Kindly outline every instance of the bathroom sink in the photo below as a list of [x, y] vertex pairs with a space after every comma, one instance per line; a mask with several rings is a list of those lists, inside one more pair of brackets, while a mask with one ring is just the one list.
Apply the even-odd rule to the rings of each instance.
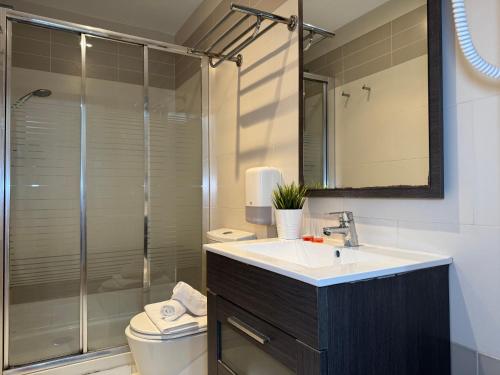
[[414, 270], [450, 264], [452, 258], [428, 253], [366, 245], [353, 248], [339, 246], [333, 242], [315, 243], [299, 240], [292, 240], [266, 239], [262, 240], [210, 244], [204, 245], [205, 250], [265, 269], [318, 286], [324, 286], [378, 277], [384, 277]]

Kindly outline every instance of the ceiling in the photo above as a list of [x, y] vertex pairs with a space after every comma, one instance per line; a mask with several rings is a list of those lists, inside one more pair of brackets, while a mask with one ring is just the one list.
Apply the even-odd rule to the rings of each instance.
[[385, 3], [390, 0], [306, 0], [304, 3], [304, 18], [305, 22], [333, 31], [337, 30], [341, 27]]
[[22, 3], [46, 7], [73, 13], [92, 18], [113, 23], [127, 25], [148, 30], [152, 30], [174, 36], [188, 18], [203, 1], [203, 0], [117, 0], [26, 0]]

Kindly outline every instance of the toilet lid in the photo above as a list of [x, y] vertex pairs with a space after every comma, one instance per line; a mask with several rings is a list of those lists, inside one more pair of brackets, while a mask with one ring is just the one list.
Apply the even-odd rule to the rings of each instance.
[[199, 330], [193, 331], [183, 332], [175, 334], [167, 334], [169, 335], [162, 334], [149, 318], [145, 312], [141, 312], [133, 317], [130, 322], [130, 327], [133, 334], [138, 337], [153, 340], [167, 340], [193, 335], [207, 331], [206, 330], [206, 327], [200, 328]]

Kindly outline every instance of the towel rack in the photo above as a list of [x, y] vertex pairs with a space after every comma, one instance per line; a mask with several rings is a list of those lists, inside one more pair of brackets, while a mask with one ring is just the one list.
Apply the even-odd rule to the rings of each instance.
[[[304, 35], [306, 30], [308, 33], [304, 38], [304, 51], [306, 51], [315, 45], [327, 38], [333, 38], [336, 34], [327, 30], [307, 23], [303, 23]], [[316, 36], [320, 37], [315, 41], [314, 40]]]
[[[270, 30], [279, 23], [287, 25], [289, 31], [295, 31], [298, 21], [297, 16], [292, 15], [288, 18], [284, 17], [268, 12], [252, 8], [235, 4], [231, 4], [229, 12], [222, 17], [190, 50], [191, 53], [205, 55], [209, 57], [210, 66], [215, 68], [225, 61], [230, 61], [235, 62], [238, 66], [242, 66], [243, 58], [240, 52]], [[241, 26], [246, 20], [249, 20], [250, 25], [231, 41], [222, 48], [216, 52], [216, 47], [220, 45], [223, 40]], [[230, 17], [235, 13], [239, 13], [243, 16], [226, 29], [221, 29], [222, 25], [226, 24]], [[222, 31], [207, 48], [200, 48], [217, 30]], [[272, 22], [263, 28], [262, 23], [265, 19]], [[255, 17], [255, 21], [251, 22], [251, 17]]]

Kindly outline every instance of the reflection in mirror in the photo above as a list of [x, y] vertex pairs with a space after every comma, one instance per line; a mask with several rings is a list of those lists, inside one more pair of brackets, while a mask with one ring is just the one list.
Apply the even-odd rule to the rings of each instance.
[[304, 40], [304, 72], [303, 171], [304, 183], [311, 185], [319, 184], [328, 188], [355, 188], [401, 186], [427, 186], [429, 179], [429, 142], [427, 23], [427, 2], [421, 0], [308, 0], [303, 2], [305, 22], [334, 32], [336, 36], [311, 42]]

